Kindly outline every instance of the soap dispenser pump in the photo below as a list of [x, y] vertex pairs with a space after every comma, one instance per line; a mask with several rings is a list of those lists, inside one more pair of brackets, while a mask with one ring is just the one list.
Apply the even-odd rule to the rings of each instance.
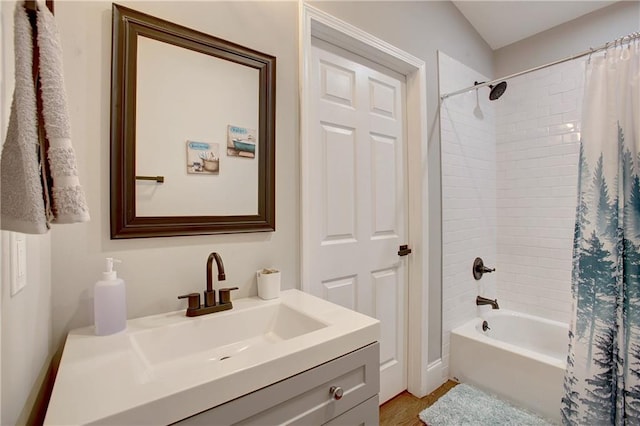
[[103, 274], [103, 279], [99, 281], [95, 284], [94, 295], [94, 322], [96, 335], [110, 335], [121, 331], [126, 328], [126, 297], [125, 284], [123, 280], [117, 277], [117, 274], [113, 267], [114, 262], [121, 262], [120, 260], [112, 258], [106, 258], [106, 270]]

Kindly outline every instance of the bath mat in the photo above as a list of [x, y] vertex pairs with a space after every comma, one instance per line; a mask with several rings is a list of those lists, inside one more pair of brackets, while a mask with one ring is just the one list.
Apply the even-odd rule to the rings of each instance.
[[535, 415], [514, 407], [509, 404], [475, 388], [466, 384], [458, 384], [440, 398], [431, 406], [422, 411], [419, 415], [420, 420], [430, 426], [456, 426], [460, 425], [473, 426], [505, 425], [534, 426], [547, 426], [552, 424]]

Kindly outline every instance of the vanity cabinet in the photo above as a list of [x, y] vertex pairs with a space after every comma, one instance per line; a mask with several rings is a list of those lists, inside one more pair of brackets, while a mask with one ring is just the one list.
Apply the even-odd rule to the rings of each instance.
[[[271, 385], [173, 424], [184, 426], [191, 425], [275, 425], [281, 424], [294, 425], [378, 425], [379, 359], [379, 343], [374, 343]], [[337, 399], [341, 389], [342, 397]]]
[[375, 319], [295, 289], [281, 291], [279, 298], [268, 300], [253, 297], [234, 300], [233, 309], [197, 317], [186, 317], [184, 310], [128, 320], [126, 331], [107, 336], [95, 336], [93, 327], [80, 328], [69, 332], [45, 418], [45, 425], [131, 425], [204, 424], [208, 425], [255, 424], [302, 424], [315, 426], [332, 422], [348, 424], [358, 416], [358, 424], [376, 424], [379, 387], [379, 321]]

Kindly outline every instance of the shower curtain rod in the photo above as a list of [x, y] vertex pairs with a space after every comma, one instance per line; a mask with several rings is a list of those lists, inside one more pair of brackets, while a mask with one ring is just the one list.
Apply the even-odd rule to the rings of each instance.
[[584, 56], [593, 54], [609, 48], [610, 47], [622, 46], [623, 43], [627, 43], [640, 38], [640, 32], [635, 32], [606, 43], [596, 48], [592, 48], [571, 56], [552, 62], [499, 78], [486, 82], [468, 87], [457, 91], [445, 94], [440, 97], [441, 101], [449, 97], [487, 86], [519, 76], [543, 69], [555, 65], [573, 60]]

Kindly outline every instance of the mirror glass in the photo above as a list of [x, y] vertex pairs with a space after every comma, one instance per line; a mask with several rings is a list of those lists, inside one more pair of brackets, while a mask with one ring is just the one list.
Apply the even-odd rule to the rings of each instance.
[[209, 35], [114, 4], [113, 11], [111, 160], [111, 238], [126, 238], [239, 232], [272, 231], [275, 225], [275, 58]]
[[[136, 173], [140, 176], [164, 176], [163, 184], [145, 180], [136, 179], [136, 214], [140, 216], [225, 215], [256, 215], [258, 211], [258, 169], [256, 143], [256, 131], [258, 124], [259, 72], [255, 69], [141, 36], [138, 36], [136, 114]], [[233, 145], [234, 141], [245, 141], [250, 151], [237, 151]]]

